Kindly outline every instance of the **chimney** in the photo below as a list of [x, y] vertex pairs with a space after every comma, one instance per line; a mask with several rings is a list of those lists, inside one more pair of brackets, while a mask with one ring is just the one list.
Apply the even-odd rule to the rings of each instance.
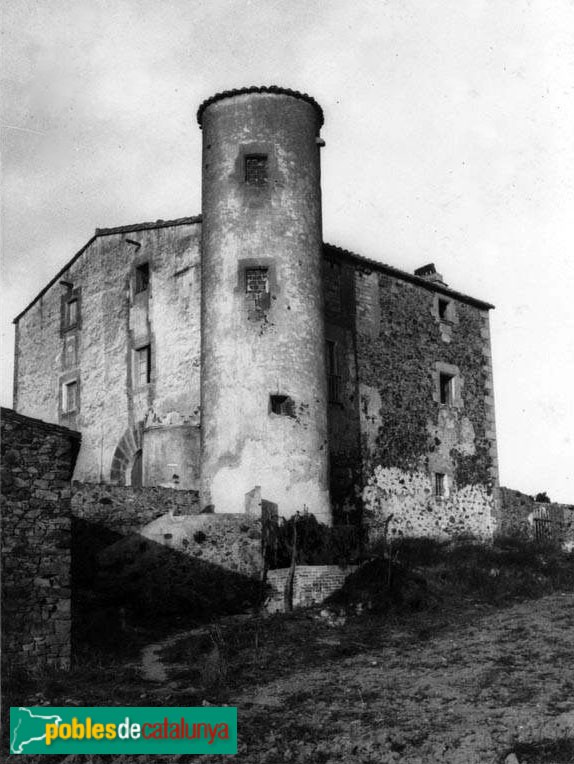
[[440, 284], [444, 286], [448, 286], [443, 280], [442, 274], [438, 273], [433, 262], [426, 265], [416, 269], [413, 274], [428, 281]]

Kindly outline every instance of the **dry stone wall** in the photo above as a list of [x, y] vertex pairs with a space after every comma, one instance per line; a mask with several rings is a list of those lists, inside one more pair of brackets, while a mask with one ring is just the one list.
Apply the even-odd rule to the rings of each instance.
[[2, 654], [6, 665], [23, 665], [29, 670], [41, 664], [50, 664], [66, 668], [70, 666], [71, 634], [71, 527], [70, 482], [80, 443], [79, 433], [18, 414], [5, 408], [1, 410], [2, 454]]

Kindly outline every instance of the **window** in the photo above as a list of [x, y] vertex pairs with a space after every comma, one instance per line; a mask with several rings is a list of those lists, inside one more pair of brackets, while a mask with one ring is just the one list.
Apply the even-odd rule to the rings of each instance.
[[453, 405], [455, 397], [455, 376], [448, 373], [441, 372], [439, 375], [440, 401], [441, 404], [449, 405]]
[[327, 339], [326, 344], [326, 359], [327, 367], [328, 389], [328, 403], [338, 403], [340, 400], [340, 377], [338, 374], [337, 351], [335, 342]]
[[145, 263], [136, 267], [135, 276], [135, 292], [136, 294], [147, 290], [149, 285], [149, 263]]
[[289, 397], [285, 395], [272, 395], [270, 397], [270, 412], [279, 415], [295, 418], [295, 408], [293, 400]]
[[266, 311], [270, 308], [269, 281], [269, 274], [267, 268], [256, 267], [245, 269], [245, 291], [247, 296], [248, 306], [248, 319], [256, 321], [264, 319]]
[[68, 328], [76, 325], [78, 318], [78, 301], [75, 299], [65, 302], [65, 326]]
[[63, 384], [62, 393], [62, 409], [63, 413], [70, 413], [76, 411], [78, 408], [78, 385], [76, 380]]
[[73, 288], [72, 282], [62, 281], [61, 284], [66, 287], [65, 293], [61, 295], [60, 302], [60, 334], [63, 338], [68, 331], [81, 329], [81, 287]]
[[446, 475], [443, 473], [435, 473], [434, 478], [434, 493], [436, 498], [444, 498], [446, 495]]
[[69, 368], [75, 366], [77, 363], [77, 349], [76, 336], [72, 335], [65, 338], [64, 343], [64, 363], [63, 361], [64, 368]]
[[246, 292], [258, 294], [267, 293], [269, 289], [268, 276], [268, 268], [249, 268], [245, 270], [246, 286]]
[[149, 384], [151, 380], [151, 349], [149, 345], [136, 349], [136, 366], [135, 370], [136, 384], [139, 387]]
[[449, 305], [450, 303], [448, 299], [438, 298], [438, 315], [441, 320], [448, 320], [449, 316]]
[[250, 185], [258, 186], [262, 186], [266, 184], [268, 176], [268, 160], [267, 155], [259, 154], [245, 155], [245, 182]]

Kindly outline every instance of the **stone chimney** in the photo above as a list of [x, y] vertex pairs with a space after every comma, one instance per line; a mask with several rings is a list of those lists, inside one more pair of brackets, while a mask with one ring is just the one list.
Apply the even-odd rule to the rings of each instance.
[[433, 262], [426, 265], [416, 269], [413, 274], [428, 281], [440, 284], [444, 286], [448, 285], [444, 282], [442, 274], [438, 273]]

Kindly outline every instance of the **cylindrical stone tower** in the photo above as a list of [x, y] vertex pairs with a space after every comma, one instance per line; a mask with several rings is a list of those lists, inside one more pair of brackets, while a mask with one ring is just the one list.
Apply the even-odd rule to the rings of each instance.
[[322, 234], [319, 132], [324, 118], [320, 106], [307, 95], [276, 87], [261, 87], [220, 93], [202, 104], [197, 115], [203, 134], [202, 237], [201, 468], [202, 502], [213, 505], [216, 512], [244, 512], [247, 494], [260, 485], [262, 499], [277, 503], [280, 515], [286, 517], [306, 508], [323, 522], [331, 522], [328, 486], [327, 405], [322, 278]]

